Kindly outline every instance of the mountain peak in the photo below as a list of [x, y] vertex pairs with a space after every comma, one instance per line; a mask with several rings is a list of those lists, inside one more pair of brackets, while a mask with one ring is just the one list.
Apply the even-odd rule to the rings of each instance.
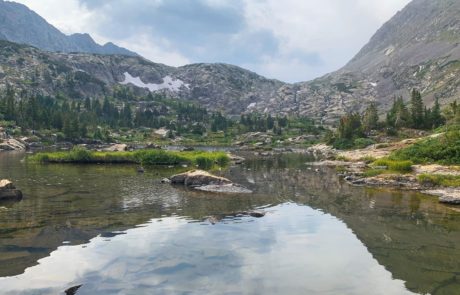
[[119, 47], [114, 44], [110, 46], [102, 46], [96, 43], [90, 35], [86, 33], [78, 33], [67, 36], [61, 32], [36, 13], [23, 4], [7, 1], [0, 0], [0, 39], [18, 43], [31, 45], [38, 48], [49, 51], [94, 53], [101, 54], [119, 54], [123, 55], [136, 56], [137, 54], [126, 49]]

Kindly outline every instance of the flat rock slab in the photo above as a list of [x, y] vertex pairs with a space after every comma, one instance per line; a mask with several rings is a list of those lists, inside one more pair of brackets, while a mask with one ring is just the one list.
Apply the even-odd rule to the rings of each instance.
[[194, 170], [180, 174], [175, 175], [170, 178], [171, 184], [183, 184], [186, 186], [193, 186], [191, 187], [199, 186], [216, 185], [231, 184], [232, 182], [228, 179], [221, 177], [213, 175], [205, 171], [201, 170]]
[[423, 193], [439, 197], [439, 201], [442, 203], [457, 205], [460, 205], [460, 189], [446, 188], [444, 189], [439, 189], [429, 190], [423, 191]]
[[238, 194], [249, 194], [253, 193], [251, 190], [235, 184], [225, 184], [221, 185], [208, 185], [196, 187], [193, 188], [200, 191], [217, 193]]

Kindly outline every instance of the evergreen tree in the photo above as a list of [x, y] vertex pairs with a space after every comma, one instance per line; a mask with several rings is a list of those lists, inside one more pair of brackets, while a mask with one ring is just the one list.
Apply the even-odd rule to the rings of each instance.
[[445, 122], [445, 120], [441, 113], [441, 110], [438, 97], [437, 99], [436, 97], [435, 103], [433, 109], [431, 113], [431, 126], [428, 127], [432, 128], [436, 128], [444, 124]]
[[371, 103], [366, 110], [363, 117], [363, 127], [366, 132], [377, 129], [379, 124], [379, 118], [377, 108], [375, 104], [376, 103]]
[[411, 95], [411, 111], [412, 127], [418, 129], [422, 129], [424, 125], [424, 106], [423, 101], [421, 95], [419, 91], [415, 89], [413, 89]]

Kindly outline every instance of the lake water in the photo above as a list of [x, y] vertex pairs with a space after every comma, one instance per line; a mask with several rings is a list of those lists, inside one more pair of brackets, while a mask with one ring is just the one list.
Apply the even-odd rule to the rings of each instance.
[[[220, 174], [254, 190], [255, 194], [247, 196], [228, 196], [199, 193], [159, 183], [161, 179], [179, 171], [174, 169], [147, 168], [146, 174], [137, 174], [135, 166], [109, 165], [80, 166], [76, 165], [37, 165], [21, 161], [25, 155], [1, 153], [0, 158], [0, 178], [11, 178], [26, 196], [19, 203], [0, 203], [0, 294], [64, 294], [65, 289], [81, 285], [76, 294], [386, 294], [460, 294], [460, 209], [439, 204], [435, 198], [414, 193], [351, 187], [339, 179], [333, 170], [327, 169], [316, 172], [304, 164], [308, 159], [299, 155], [276, 156], [270, 159], [250, 159], [243, 165], [231, 168]], [[249, 217], [242, 212], [261, 210], [268, 212], [263, 218]]]

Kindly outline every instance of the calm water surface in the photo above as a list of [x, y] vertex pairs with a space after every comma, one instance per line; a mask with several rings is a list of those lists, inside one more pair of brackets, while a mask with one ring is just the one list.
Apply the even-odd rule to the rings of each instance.
[[[179, 171], [172, 169], [148, 168], [145, 174], [138, 175], [134, 166], [35, 165], [21, 161], [26, 155], [2, 153], [0, 157], [0, 178], [10, 178], [24, 191], [25, 199], [17, 203], [0, 203], [0, 294], [61, 294], [72, 286], [81, 285], [78, 294], [460, 294], [460, 216], [459, 209], [438, 204], [434, 198], [412, 193], [351, 187], [339, 180], [331, 170], [311, 171], [305, 163], [308, 159], [297, 155], [278, 156], [268, 160], [250, 159], [242, 166], [229, 168], [223, 175], [254, 190], [251, 196], [219, 196], [189, 191], [160, 183], [160, 179]], [[268, 212], [263, 218], [248, 217], [242, 213], [256, 209]]]

